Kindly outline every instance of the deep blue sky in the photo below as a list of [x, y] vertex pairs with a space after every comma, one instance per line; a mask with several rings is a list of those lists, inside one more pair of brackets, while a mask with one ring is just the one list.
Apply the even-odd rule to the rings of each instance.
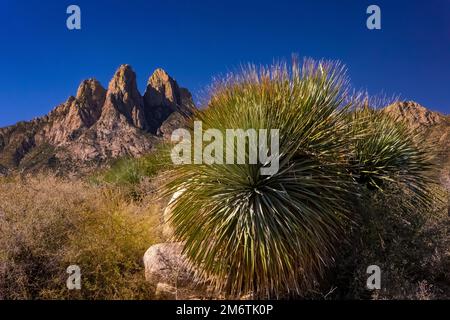
[[[334, 1], [236, 0], [181, 1], [153, 0], [143, 1], [46, 1], [0, 0], [0, 59], [1, 63], [0, 84], [0, 127], [43, 114], [75, 93], [80, 81], [94, 76], [106, 87], [116, 68], [123, 63], [131, 64], [137, 73], [140, 90], [144, 90], [146, 80], [155, 68], [163, 67], [183, 86], [188, 87], [197, 98], [215, 75], [225, 73], [246, 62], [268, 64], [275, 59], [290, 58], [291, 53], [317, 58], [339, 59], [346, 64], [354, 87], [368, 90], [370, 94], [400, 95], [404, 99], [415, 100], [433, 110], [450, 113], [450, 0], [413, 1], [399, 0], [380, 1], [348, 0]], [[80, 5], [82, 13], [82, 31], [69, 31], [66, 27], [66, 7], [71, 4]], [[382, 14], [382, 31], [369, 31], [366, 27], [366, 7], [371, 4], [380, 5]]]

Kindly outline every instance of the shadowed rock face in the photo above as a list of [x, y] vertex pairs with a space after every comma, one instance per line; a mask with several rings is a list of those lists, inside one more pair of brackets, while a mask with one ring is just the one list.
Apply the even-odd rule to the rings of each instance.
[[[161, 126], [173, 112], [186, 114], [186, 110], [194, 107], [189, 90], [179, 88], [178, 84], [163, 69], [157, 69], [149, 79], [144, 98], [138, 91], [135, 73], [129, 65], [122, 65], [117, 69], [106, 91], [96, 79], [89, 79], [82, 82], [78, 88], [76, 96], [69, 97], [67, 101], [58, 106], [47, 115], [27, 122], [21, 122], [15, 125], [0, 129], [0, 165], [4, 168], [17, 169], [37, 169], [51, 167], [57, 164], [61, 167], [69, 166], [75, 168], [89, 164], [100, 164], [110, 159], [127, 155], [136, 156], [149, 152], [161, 137], [155, 136]], [[169, 130], [166, 125], [165, 133]]]
[[179, 87], [176, 81], [169, 76], [163, 69], [157, 69], [148, 80], [146, 91], [144, 95], [144, 100], [146, 119], [148, 126], [149, 132], [156, 134], [163, 123], [172, 113], [177, 112], [184, 115], [189, 114], [194, 105], [191, 94], [187, 89]]
[[143, 100], [137, 88], [136, 75], [129, 65], [122, 65], [117, 71], [111, 81], [110, 81], [102, 114], [100, 121], [109, 121], [108, 117], [112, 116], [115, 117], [117, 113], [123, 115], [130, 124], [137, 128], [145, 130], [146, 128]]

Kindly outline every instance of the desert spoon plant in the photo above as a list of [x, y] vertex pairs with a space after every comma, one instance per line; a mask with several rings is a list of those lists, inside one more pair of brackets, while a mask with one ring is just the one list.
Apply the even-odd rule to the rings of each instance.
[[[186, 164], [175, 166], [168, 174], [165, 195], [184, 190], [172, 205], [171, 223], [174, 229], [175, 238], [185, 244], [185, 252], [192, 264], [198, 267], [198, 277], [210, 281], [217, 289], [236, 297], [250, 293], [259, 298], [278, 298], [293, 295], [305, 295], [321, 278], [336, 256], [336, 244], [346, 237], [346, 229], [354, 214], [351, 203], [356, 200], [366, 161], [361, 155], [371, 146], [360, 144], [372, 132], [365, 130], [357, 131], [352, 114], [359, 108], [359, 100], [348, 98], [348, 86], [344, 68], [339, 63], [306, 60], [301, 67], [296, 61], [290, 66], [282, 64], [258, 68], [251, 66], [215, 84], [207, 107], [194, 115], [194, 119], [202, 122], [203, 130], [216, 129], [224, 133], [228, 129], [279, 129], [279, 171], [271, 176], [260, 175], [260, 169], [264, 164]], [[411, 175], [420, 175], [426, 168], [424, 157], [413, 157], [413, 161], [389, 162], [387, 171], [377, 171], [377, 177], [369, 176], [371, 182], [381, 178], [394, 179], [393, 173], [401, 164], [403, 172], [412, 171]], [[398, 144], [393, 143], [389, 148], [393, 158]], [[398, 156], [405, 157], [412, 155], [404, 152]], [[403, 138], [395, 135], [392, 139]], [[426, 202], [426, 194], [421, 198]]]
[[429, 202], [427, 189], [429, 185], [433, 167], [432, 147], [424, 142], [420, 131], [415, 130], [404, 123], [384, 112], [370, 108], [366, 100], [362, 106], [350, 114], [351, 130], [353, 134], [352, 157], [349, 164], [350, 170], [354, 175], [359, 185], [365, 185], [369, 190], [377, 189], [382, 191], [384, 185], [391, 183], [401, 184], [410, 189], [414, 189], [418, 200], [424, 203]]

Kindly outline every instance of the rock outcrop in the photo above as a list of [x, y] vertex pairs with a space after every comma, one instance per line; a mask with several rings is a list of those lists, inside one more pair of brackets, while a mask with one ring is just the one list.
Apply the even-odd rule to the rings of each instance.
[[41, 119], [42, 128], [36, 136], [37, 144], [45, 143], [49, 143], [56, 146], [66, 144], [77, 139], [82, 133], [96, 123], [100, 117], [103, 105], [105, 101], [106, 91], [96, 79], [90, 79], [82, 82], [78, 89], [76, 97], [71, 97], [64, 103], [58, 106], [47, 116]]
[[157, 131], [161, 126], [169, 117], [173, 113], [177, 113], [177, 118], [181, 116], [189, 115], [194, 105], [191, 95], [187, 89], [180, 88], [175, 80], [170, 77], [163, 69], [157, 69], [148, 80], [146, 91], [144, 95], [144, 100], [146, 115], [146, 119], [150, 132], [157, 134], [164, 134], [167, 130], [167, 124], [164, 131]]
[[122, 65], [116, 72], [109, 84], [105, 103], [103, 107], [103, 111], [99, 123], [112, 123], [111, 119], [114, 121], [118, 117], [122, 116], [129, 124], [137, 128], [144, 130], [146, 129], [145, 113], [144, 108], [143, 99], [138, 90], [136, 80], [136, 75], [129, 65]]
[[170, 140], [172, 132], [177, 129], [180, 128], [186, 128], [187, 124], [187, 117], [181, 113], [179, 112], [173, 112], [173, 113], [169, 115], [167, 119], [161, 124], [157, 131], [157, 136], [161, 136], [165, 138], [163, 139]]
[[136, 76], [130, 65], [123, 65], [118, 68], [106, 91], [96, 79], [89, 79], [82, 82], [78, 88], [76, 96], [69, 97], [67, 101], [58, 106], [47, 115], [27, 122], [21, 122], [15, 125], [0, 129], [0, 166], [9, 169], [35, 170], [45, 168], [58, 168], [62, 171], [100, 165], [111, 159], [123, 156], [138, 156], [151, 151], [155, 144], [164, 137], [168, 137], [175, 126], [182, 125], [185, 118], [195, 107], [189, 91], [178, 86], [177, 82], [162, 69], [158, 69], [150, 76], [144, 97], [138, 92]]
[[158, 299], [201, 299], [211, 297], [213, 293], [206, 283], [199, 282], [195, 277], [195, 270], [189, 267], [187, 257], [182, 253], [184, 244], [175, 242], [173, 243], [162, 243], [151, 246], [145, 254], [143, 259], [145, 267], [145, 277], [148, 282], [154, 285], [155, 289], [155, 297]]
[[416, 127], [424, 126], [429, 127], [441, 124], [446, 121], [445, 120], [444, 116], [437, 112], [434, 112], [429, 110], [417, 103], [413, 101], [404, 101], [400, 102], [397, 102], [388, 106], [383, 109], [383, 111], [388, 113], [397, 118], [402, 119], [408, 122], [411, 126]]
[[144, 256], [145, 276], [147, 281], [155, 283], [165, 283], [174, 286], [185, 286], [193, 283], [193, 274], [189, 270], [187, 266], [187, 258], [182, 254], [183, 246], [181, 243], [162, 243], [151, 246], [146, 252]]

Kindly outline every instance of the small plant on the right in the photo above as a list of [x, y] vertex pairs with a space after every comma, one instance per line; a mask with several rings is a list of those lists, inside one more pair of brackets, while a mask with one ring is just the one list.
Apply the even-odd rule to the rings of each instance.
[[[349, 173], [353, 177], [358, 195], [352, 203], [355, 223], [348, 228], [348, 242], [342, 244], [330, 281], [339, 289], [334, 292], [336, 298], [346, 298], [421, 299], [420, 295], [416, 295], [417, 286], [424, 281], [435, 284], [435, 291], [450, 284], [437, 284], [446, 276], [442, 269], [445, 264], [445, 253], [449, 247], [444, 238], [450, 221], [446, 215], [446, 203], [447, 193], [439, 183], [438, 171], [431, 144], [423, 137], [421, 132], [412, 128], [406, 123], [381, 110], [370, 108], [364, 102], [361, 107], [351, 113], [349, 117], [354, 138], [349, 159]], [[382, 289], [370, 292], [363, 286], [367, 277], [363, 269], [370, 264], [380, 265], [382, 272]]]
[[418, 201], [429, 203], [430, 197], [429, 188], [434, 172], [433, 158], [430, 146], [423, 139], [420, 132], [411, 128], [404, 122], [394, 118], [381, 110], [372, 109], [364, 102], [363, 106], [353, 111], [349, 118], [352, 137], [351, 155], [349, 161], [350, 172], [359, 186], [364, 186], [368, 189], [382, 191], [384, 186], [389, 183], [398, 183], [414, 192]]

